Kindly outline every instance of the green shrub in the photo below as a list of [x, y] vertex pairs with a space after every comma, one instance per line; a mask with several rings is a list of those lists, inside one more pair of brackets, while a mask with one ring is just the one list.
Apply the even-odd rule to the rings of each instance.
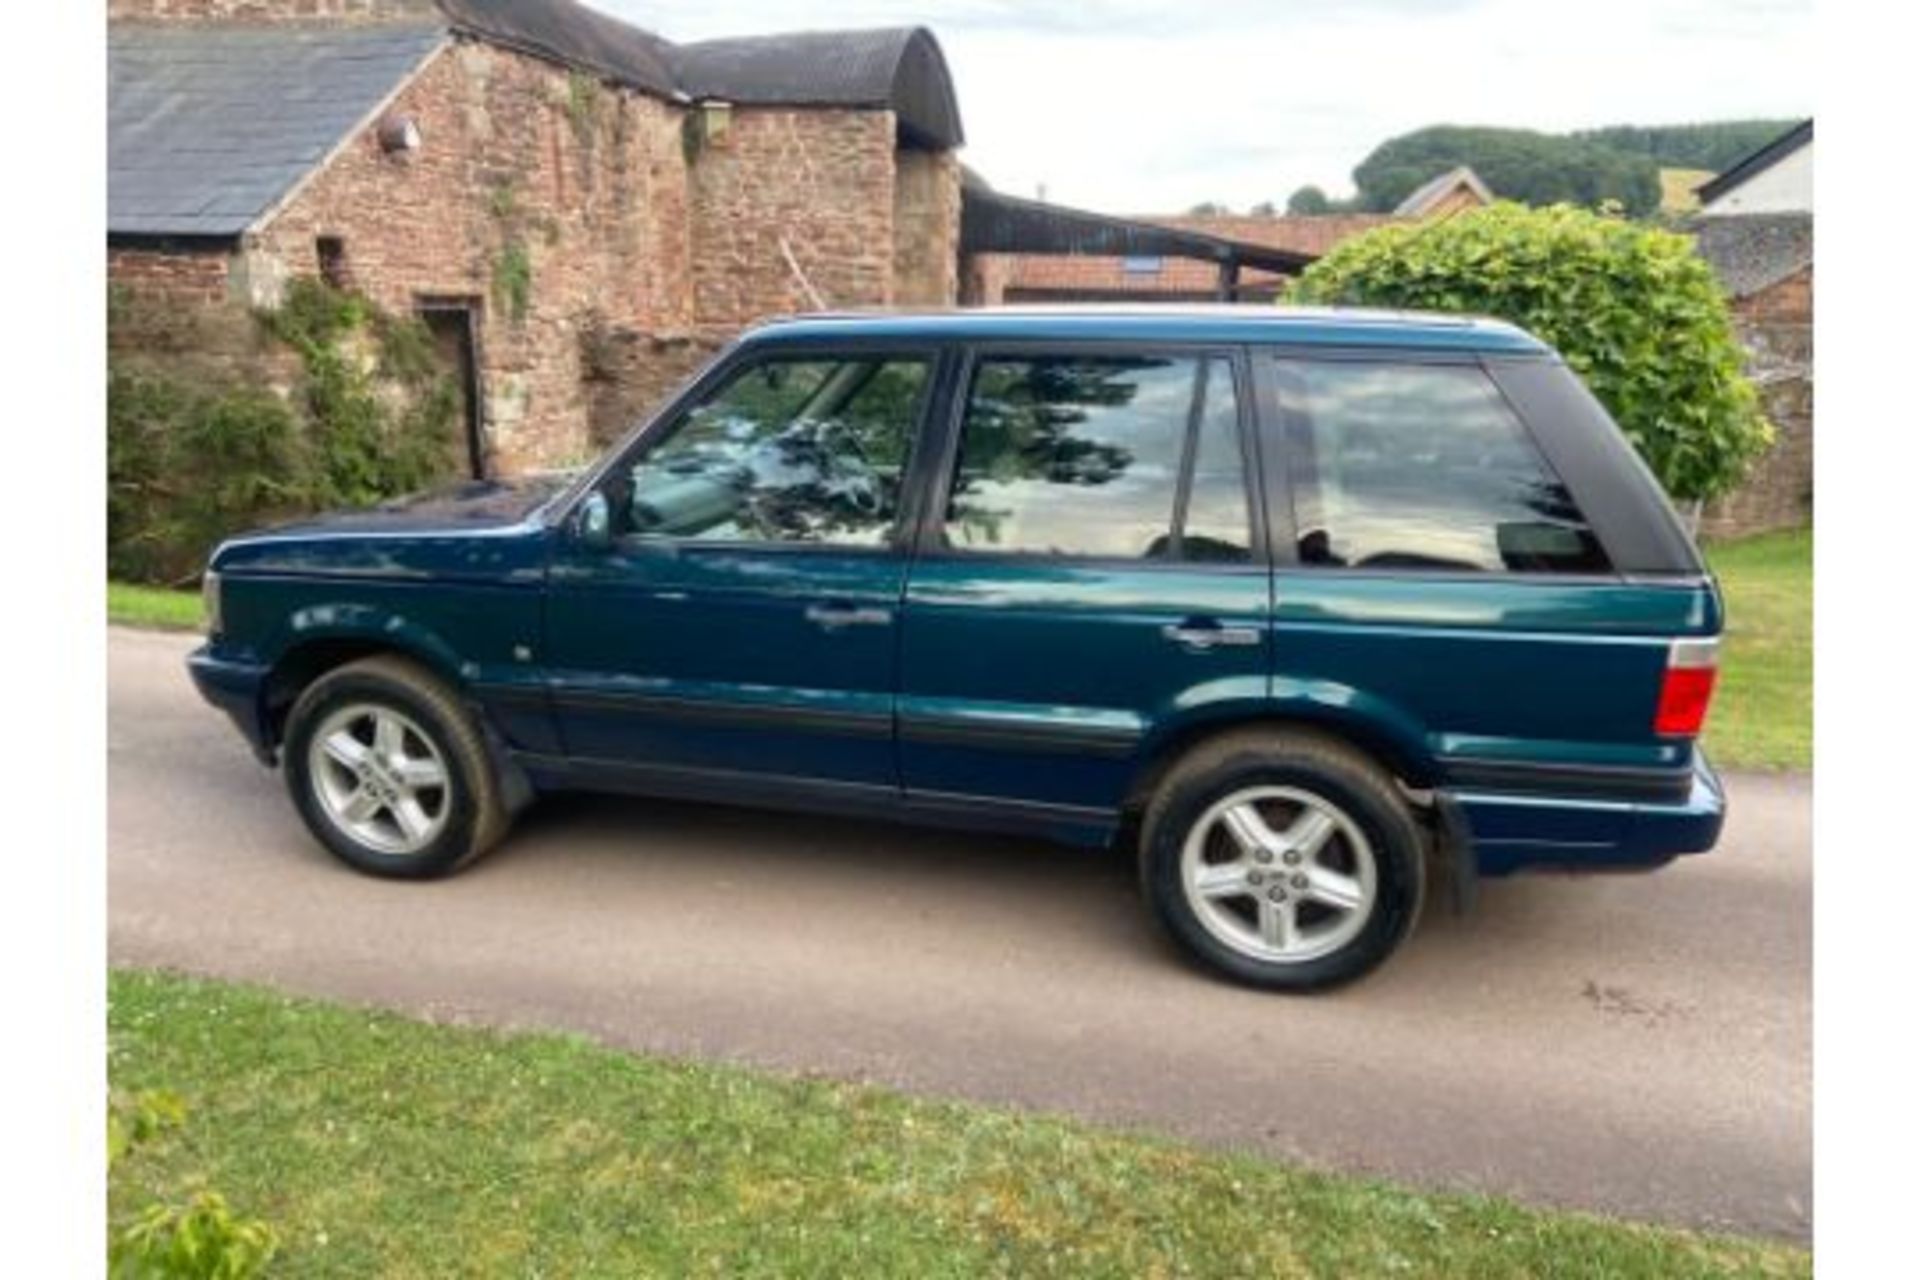
[[[219, 540], [245, 529], [315, 508], [366, 505], [426, 487], [454, 470], [459, 391], [422, 321], [385, 314], [366, 299], [307, 278], [291, 281], [281, 308], [259, 315], [259, 331], [300, 359], [301, 376], [288, 397], [270, 388], [260, 368], [184, 364], [142, 342], [110, 345], [108, 388], [108, 531], [110, 576], [136, 582], [178, 583], [195, 577]], [[109, 326], [130, 313], [110, 300]]]
[[1772, 437], [1747, 377], [1724, 295], [1708, 267], [1681, 235], [1564, 205], [1535, 210], [1502, 202], [1430, 224], [1385, 226], [1345, 242], [1306, 271], [1289, 292], [1290, 301], [1378, 306], [1482, 314], [1510, 320], [1555, 346], [1614, 416], [1671, 494], [1680, 500], [1709, 499], [1735, 486]]
[[193, 383], [160, 373], [111, 371], [108, 392], [108, 504], [109, 576], [134, 581], [178, 582], [194, 576], [212, 548], [232, 532], [308, 506], [312, 496], [307, 453], [293, 410], [270, 391], [250, 385]]

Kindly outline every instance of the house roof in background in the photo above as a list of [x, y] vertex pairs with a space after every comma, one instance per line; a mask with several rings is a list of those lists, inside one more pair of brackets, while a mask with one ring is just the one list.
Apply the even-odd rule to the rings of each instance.
[[[1210, 261], [1168, 256], [1150, 271], [1114, 255], [1022, 254], [1011, 259], [1005, 288], [1025, 296], [1211, 296], [1217, 287], [1217, 266]], [[1302, 265], [1324, 255], [1345, 239], [1378, 226], [1408, 221], [1390, 213], [1276, 216], [1232, 215], [1141, 216], [1135, 221], [1295, 255]], [[1256, 295], [1274, 292], [1288, 275], [1297, 274], [1299, 266], [1283, 271], [1263, 270], [1256, 266], [1242, 273], [1242, 293]]]
[[1812, 141], [1814, 121], [1810, 118], [1791, 128], [1740, 160], [1714, 178], [1697, 188], [1697, 193], [1703, 203], [1708, 203], [1776, 164]]
[[446, 38], [440, 25], [218, 25], [172, 23], [157, 25], [111, 24], [108, 36], [108, 234], [233, 237], [248, 229], [388, 97]]
[[1753, 294], [1799, 271], [1813, 262], [1813, 217], [1808, 213], [1705, 215], [1692, 224], [1698, 253], [1711, 265], [1726, 291], [1735, 299]]
[[1204, 273], [1209, 289], [1218, 283], [1218, 268], [1229, 263], [1271, 273], [1294, 273], [1313, 262], [1311, 255], [1161, 223], [1122, 218], [1010, 196], [976, 188], [963, 189], [960, 246], [964, 253], [1006, 253], [1102, 263], [1117, 276], [1123, 275], [1125, 258], [1170, 258], [1193, 261], [1192, 267]]
[[1395, 209], [1395, 213], [1404, 216], [1416, 216], [1426, 213], [1446, 195], [1463, 184], [1483, 203], [1492, 203], [1494, 196], [1482, 179], [1470, 167], [1462, 165], [1443, 172], [1414, 189]]

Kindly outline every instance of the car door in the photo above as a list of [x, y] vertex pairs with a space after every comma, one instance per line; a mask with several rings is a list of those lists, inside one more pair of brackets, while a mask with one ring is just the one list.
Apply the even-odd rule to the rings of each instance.
[[785, 783], [898, 793], [892, 736], [898, 611], [905, 564], [899, 530], [909, 457], [934, 386], [937, 357], [929, 350], [863, 345], [847, 349], [747, 349], [601, 475], [596, 490], [608, 499], [612, 535], [597, 546], [564, 537], [551, 568], [547, 631], [550, 688], [566, 751], [576, 766], [610, 765], [644, 778]]
[[984, 813], [999, 807], [1066, 824], [1110, 819], [1153, 740], [1180, 724], [1260, 703], [1266, 691], [1269, 572], [1254, 494], [1256, 472], [1243, 361], [1228, 349], [1148, 349], [1097, 345], [982, 349], [970, 357], [947, 429], [947, 459], [927, 514], [906, 597], [899, 713], [902, 776], [910, 801], [958, 803]]

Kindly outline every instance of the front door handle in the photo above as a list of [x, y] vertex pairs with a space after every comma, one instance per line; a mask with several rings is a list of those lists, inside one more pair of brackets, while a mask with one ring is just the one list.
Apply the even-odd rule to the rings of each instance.
[[1224, 626], [1212, 620], [1191, 619], [1181, 624], [1168, 624], [1162, 627], [1162, 634], [1164, 638], [1192, 651], [1204, 651], [1219, 647], [1246, 647], [1259, 645], [1261, 638], [1259, 628], [1244, 626]]
[[808, 622], [830, 631], [853, 626], [885, 626], [892, 621], [892, 613], [888, 609], [873, 607], [860, 607], [830, 603], [811, 605], [806, 608], [805, 617]]

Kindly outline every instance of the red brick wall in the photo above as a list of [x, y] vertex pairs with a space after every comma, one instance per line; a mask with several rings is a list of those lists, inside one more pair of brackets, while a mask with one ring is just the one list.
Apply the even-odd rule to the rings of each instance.
[[1760, 388], [1763, 407], [1776, 432], [1775, 444], [1756, 464], [1739, 489], [1707, 507], [1700, 526], [1706, 536], [1721, 538], [1801, 525], [1812, 519], [1813, 469], [1813, 266], [1808, 267], [1733, 303], [1737, 329], [1748, 354], [1748, 371]]

